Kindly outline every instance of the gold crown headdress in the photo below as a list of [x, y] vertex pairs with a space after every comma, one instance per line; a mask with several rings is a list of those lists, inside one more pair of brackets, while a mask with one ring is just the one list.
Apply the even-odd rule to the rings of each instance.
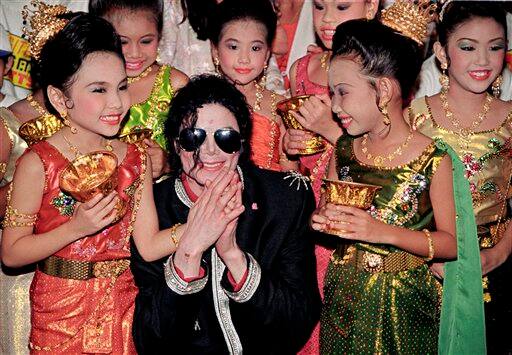
[[423, 45], [423, 41], [427, 36], [428, 31], [427, 30], [428, 24], [435, 18], [435, 10], [437, 6], [429, 0], [397, 0], [388, 8], [381, 11], [381, 23], [397, 31], [401, 34], [412, 39], [421, 45]]
[[[24, 6], [22, 11], [23, 23], [23, 33], [29, 42], [31, 55], [35, 60], [39, 60], [41, 51], [45, 43], [63, 29], [68, 22], [68, 20], [60, 18], [57, 16], [70, 12], [65, 6], [59, 5], [49, 5], [37, 0], [32, 0], [30, 5], [36, 9], [30, 10], [28, 5]], [[30, 24], [30, 31], [27, 25]]]

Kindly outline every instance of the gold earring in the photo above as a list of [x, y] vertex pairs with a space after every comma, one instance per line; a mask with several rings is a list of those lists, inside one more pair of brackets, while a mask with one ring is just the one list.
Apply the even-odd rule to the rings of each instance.
[[442, 91], [446, 93], [447, 91], [448, 93], [449, 85], [449, 77], [446, 73], [448, 68], [448, 64], [446, 62], [442, 62], [444, 63], [441, 63], [442, 74], [441, 75], [439, 78], [439, 83], [440, 83], [442, 87]]
[[493, 96], [497, 98], [499, 98], [499, 97], [501, 93], [501, 85], [503, 81], [503, 79], [502, 75], [499, 75], [494, 81], [492, 84], [492, 88]]
[[62, 112], [64, 113], [60, 113], [61, 119], [62, 117], [63, 123], [64, 125], [69, 127], [71, 131], [72, 134], [76, 134], [78, 130], [77, 129], [77, 128], [71, 125], [71, 123], [67, 117], [67, 112]]
[[215, 67], [215, 71], [220, 74], [220, 61], [218, 57], [215, 57], [213, 62]]
[[389, 126], [391, 122], [390, 119], [387, 108], [388, 104], [387, 103], [381, 106], [380, 105], [378, 106], [379, 110], [383, 116], [383, 123], [387, 126]]
[[266, 64], [265, 63], [263, 70], [263, 74], [259, 82], [259, 84], [263, 89], [266, 86], [267, 72], [268, 65]]
[[161, 63], [160, 48], [157, 48], [157, 52], [156, 61], [157, 63]]

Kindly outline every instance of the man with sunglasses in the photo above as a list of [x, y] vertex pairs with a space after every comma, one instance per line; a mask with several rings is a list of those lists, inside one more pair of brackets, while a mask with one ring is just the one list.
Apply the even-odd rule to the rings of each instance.
[[169, 157], [174, 177], [155, 185], [155, 196], [161, 228], [173, 227], [169, 242], [178, 246], [176, 252], [169, 257], [154, 263], [146, 263], [132, 246], [132, 269], [139, 292], [137, 296], [133, 327], [134, 338], [139, 354], [150, 354], [164, 351], [181, 354], [242, 354], [295, 354], [307, 340], [319, 315], [320, 298], [317, 287], [312, 239], [313, 233], [308, 226], [309, 217], [314, 208], [314, 199], [308, 184], [298, 180], [291, 184], [284, 173], [262, 170], [249, 162], [250, 149], [248, 139], [251, 131], [250, 112], [243, 95], [227, 81], [214, 76], [202, 76], [191, 80], [173, 99], [165, 129], [171, 145]]

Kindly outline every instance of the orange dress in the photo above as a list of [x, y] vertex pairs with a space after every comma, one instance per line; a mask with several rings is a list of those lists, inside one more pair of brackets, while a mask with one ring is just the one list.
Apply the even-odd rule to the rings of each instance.
[[[37, 269], [30, 290], [32, 328], [30, 338], [31, 353], [39, 353], [38, 349], [46, 347], [41, 353], [95, 353], [136, 354], [131, 333], [135, 297], [138, 292], [129, 268], [116, 278], [93, 278], [86, 280], [76, 280], [50, 276]], [[73, 242], [53, 255], [69, 260], [86, 261], [91, 262], [130, 258], [130, 225], [133, 221], [132, 217], [134, 194], [142, 179], [141, 175], [144, 170], [144, 153], [134, 145], [129, 145], [126, 156], [118, 167], [118, 182], [117, 193], [127, 202], [128, 210], [120, 221], [96, 234]], [[73, 212], [73, 200], [62, 193], [59, 187], [59, 177], [61, 172], [69, 162], [58, 150], [45, 140], [32, 146], [30, 150], [38, 154], [43, 163], [45, 171], [45, 184], [42, 201], [35, 227], [35, 234], [47, 232], [68, 221]]]
[[279, 162], [279, 150], [280, 130], [279, 125], [276, 120], [271, 119], [257, 112], [253, 112], [252, 117], [252, 133], [250, 141], [251, 151], [251, 159], [255, 165], [261, 168], [269, 170], [280, 171], [281, 169]]

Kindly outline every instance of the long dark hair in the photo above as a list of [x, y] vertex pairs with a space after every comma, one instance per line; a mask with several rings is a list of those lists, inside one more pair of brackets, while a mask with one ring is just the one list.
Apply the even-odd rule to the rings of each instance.
[[[249, 138], [251, 134], [252, 127], [250, 110], [244, 95], [234, 86], [224, 79], [214, 75], [203, 74], [192, 78], [184, 87], [179, 90], [171, 102], [167, 120], [165, 121], [164, 132], [166, 137], [171, 144], [169, 144], [169, 162], [174, 176], [179, 176], [182, 170], [181, 161], [178, 154], [179, 149], [177, 141], [181, 127], [194, 127], [197, 121], [197, 114], [199, 109], [205, 105], [210, 104], [217, 104], [223, 106], [233, 114], [237, 121], [239, 127], [242, 140], [242, 147], [239, 159], [239, 164], [243, 165], [249, 163], [250, 151]], [[194, 155], [196, 163], [199, 161], [198, 152], [197, 150]]]
[[49, 40], [44, 46], [41, 51], [38, 73], [38, 79], [45, 96], [45, 106], [52, 114], [58, 114], [52, 105], [51, 105], [47, 95], [47, 89], [50, 85], [59, 89], [66, 93], [74, 81], [75, 75], [79, 70], [83, 62], [88, 55], [95, 52], [107, 52], [115, 54], [124, 63], [120, 39], [112, 25], [107, 21], [99, 17], [84, 13], [80, 13], [66, 16], [74, 16], [56, 36]]

